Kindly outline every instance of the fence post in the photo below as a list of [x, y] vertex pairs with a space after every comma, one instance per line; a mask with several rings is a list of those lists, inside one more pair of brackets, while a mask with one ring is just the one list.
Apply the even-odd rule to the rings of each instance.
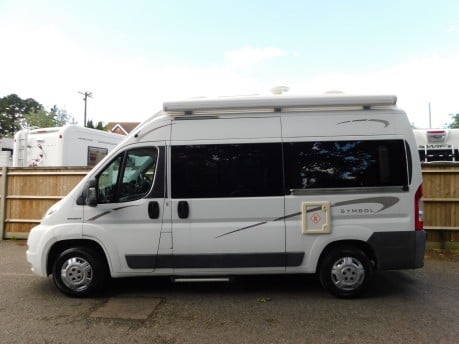
[[0, 192], [1, 196], [0, 203], [0, 241], [2, 241], [5, 237], [5, 230], [6, 210], [7, 188], [7, 175], [8, 170], [6, 166], [2, 166], [2, 179], [0, 187]]

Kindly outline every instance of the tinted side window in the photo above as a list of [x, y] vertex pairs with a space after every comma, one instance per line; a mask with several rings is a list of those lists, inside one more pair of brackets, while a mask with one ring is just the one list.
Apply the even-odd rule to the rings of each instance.
[[359, 141], [327, 141], [284, 143], [286, 185], [287, 193], [292, 189], [323, 188], [361, 187], [403, 186], [408, 184], [405, 145], [403, 140], [381, 140]]
[[256, 144], [236, 144], [206, 145], [172, 146], [171, 174], [172, 178], [172, 198], [205, 198], [275, 196], [282, 195], [283, 190], [282, 171], [282, 149], [280, 143], [258, 143]]

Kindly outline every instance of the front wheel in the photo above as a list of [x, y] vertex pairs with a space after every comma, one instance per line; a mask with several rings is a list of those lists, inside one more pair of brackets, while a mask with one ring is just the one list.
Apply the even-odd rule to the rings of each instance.
[[321, 283], [326, 289], [336, 296], [344, 298], [351, 298], [359, 296], [366, 290], [373, 271], [370, 260], [362, 250], [355, 248], [334, 248], [324, 258], [320, 266], [319, 275]]
[[86, 247], [68, 248], [60, 254], [55, 261], [53, 267], [53, 280], [58, 289], [65, 294], [74, 297], [84, 297], [92, 294], [101, 289], [107, 278], [107, 269], [104, 259], [95, 251]]

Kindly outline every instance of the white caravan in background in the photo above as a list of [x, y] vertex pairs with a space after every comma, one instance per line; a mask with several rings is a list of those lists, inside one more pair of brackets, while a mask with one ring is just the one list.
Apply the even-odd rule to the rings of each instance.
[[13, 139], [11, 138], [1, 138], [0, 141], [0, 167], [7, 166], [11, 166], [12, 155], [13, 149]]
[[14, 137], [13, 163], [13, 167], [42, 167], [75, 166], [88, 166], [93, 167], [125, 138], [125, 136], [99, 130], [72, 125], [67, 125], [62, 127], [32, 129], [23, 129], [17, 132]]
[[183, 279], [225, 279], [233, 276], [251, 274], [286, 274], [317, 273], [323, 286], [339, 297], [356, 297], [366, 289], [373, 272], [381, 270], [419, 268], [423, 266], [425, 247], [422, 213], [422, 179], [419, 158], [413, 133], [405, 113], [396, 107], [396, 96], [366, 96], [328, 95], [311, 97], [278, 95], [195, 100], [164, 103], [163, 109], [142, 124], [62, 200], [49, 209], [39, 225], [32, 229], [28, 239], [27, 258], [35, 273], [42, 276], [53, 275], [55, 284], [62, 292], [71, 296], [86, 296], [100, 289], [107, 278], [160, 275]]
[[420, 157], [421, 162], [459, 162], [459, 129], [414, 129], [414, 133]]

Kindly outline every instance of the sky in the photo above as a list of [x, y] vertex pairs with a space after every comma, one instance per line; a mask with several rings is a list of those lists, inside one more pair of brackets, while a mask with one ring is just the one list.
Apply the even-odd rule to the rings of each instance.
[[91, 92], [93, 96], [87, 103], [87, 117], [95, 122], [115, 122], [142, 121], [161, 109], [163, 101], [205, 96], [211, 97], [232, 95], [269, 94], [272, 87], [289, 86], [288, 94], [321, 94], [331, 91], [339, 91], [349, 94], [395, 94], [398, 98], [398, 105], [407, 112], [410, 122], [419, 128], [443, 127], [452, 121], [451, 114], [459, 113], [459, 1], [388, 0], [382, 1], [364, 0], [276, 0], [181, 0], [78, 1], [44, 0], [0, 0], [0, 97], [14, 93], [23, 98], [33, 98], [48, 108], [54, 105], [66, 110], [79, 124], [83, 124], [84, 110], [83, 96], [79, 92]]

